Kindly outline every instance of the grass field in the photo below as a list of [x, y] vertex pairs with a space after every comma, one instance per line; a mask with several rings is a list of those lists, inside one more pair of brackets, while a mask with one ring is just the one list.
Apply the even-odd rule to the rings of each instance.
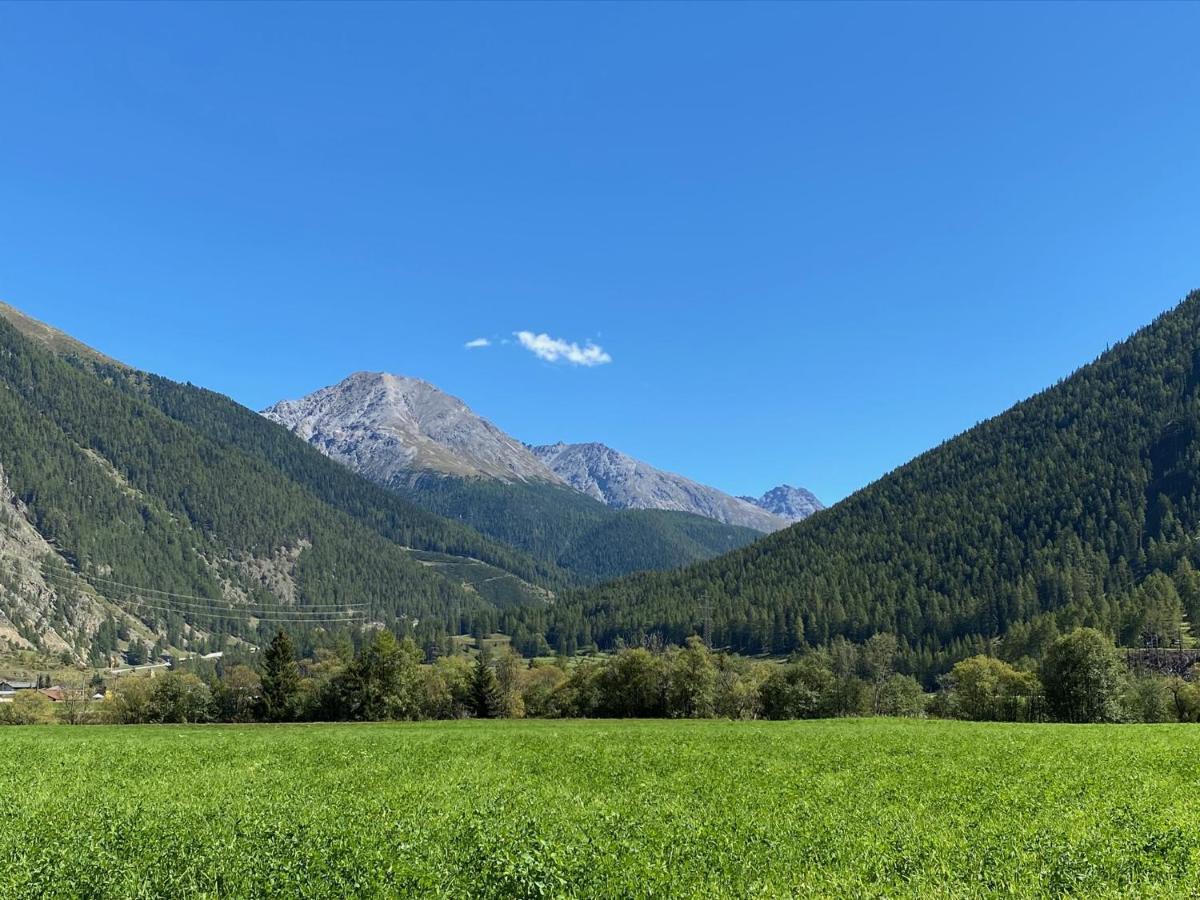
[[1186, 726], [1038, 726], [869, 720], [802, 723], [654, 722], [469, 722], [408, 725], [195, 727], [46, 727], [0, 729], [0, 897], [17, 897], [678, 896], [1200, 896], [1200, 729]]

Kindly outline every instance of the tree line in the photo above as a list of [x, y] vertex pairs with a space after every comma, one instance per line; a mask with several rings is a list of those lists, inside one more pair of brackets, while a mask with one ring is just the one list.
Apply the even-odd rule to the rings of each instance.
[[428, 662], [414, 640], [380, 629], [355, 650], [343, 642], [319, 648], [310, 656], [300, 657], [288, 633], [278, 632], [259, 660], [209, 664], [198, 671], [176, 670], [158, 677], [127, 677], [114, 680], [103, 703], [89, 701], [93, 684], [58, 705], [31, 691], [0, 707], [0, 723], [70, 722], [147, 723], [360, 721], [527, 717], [801, 719], [853, 716], [937, 717], [1018, 722], [1200, 722], [1200, 685], [1177, 676], [1131, 672], [1113, 641], [1095, 629], [1079, 628], [1054, 639], [1040, 663], [1014, 665], [994, 656], [979, 655], [960, 661], [928, 693], [916, 678], [897, 669], [901, 658], [896, 637], [882, 632], [857, 645], [841, 638], [780, 663], [713, 651], [696, 635], [679, 646], [629, 646], [598, 658], [527, 660], [507, 646], [496, 652], [456, 653]]

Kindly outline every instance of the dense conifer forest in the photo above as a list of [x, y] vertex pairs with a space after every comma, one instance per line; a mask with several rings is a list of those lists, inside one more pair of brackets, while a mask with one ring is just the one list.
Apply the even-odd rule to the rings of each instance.
[[657, 510], [615, 510], [588, 496], [563, 486], [537, 483], [505, 483], [482, 479], [468, 479], [430, 475], [393, 485], [408, 499], [441, 515], [469, 524], [480, 532], [526, 552], [547, 564], [564, 570], [579, 583], [594, 583], [638, 571], [670, 569], [713, 557], [747, 545], [764, 535], [752, 529], [723, 523], [685, 512]]
[[859, 642], [880, 631], [899, 636], [904, 669], [927, 678], [974, 653], [994, 651], [1011, 660], [1040, 656], [1058, 633], [1079, 625], [1094, 627], [1127, 645], [1184, 639], [1186, 625], [1200, 618], [1200, 545], [1200, 291], [1058, 384], [930, 451], [811, 519], [715, 560], [667, 573], [638, 574], [567, 598], [550, 609], [530, 611], [507, 624], [516, 633], [545, 633], [551, 645], [604, 647], [653, 635], [677, 644], [691, 634], [706, 634], [714, 645], [742, 651], [784, 653], [842, 637]]

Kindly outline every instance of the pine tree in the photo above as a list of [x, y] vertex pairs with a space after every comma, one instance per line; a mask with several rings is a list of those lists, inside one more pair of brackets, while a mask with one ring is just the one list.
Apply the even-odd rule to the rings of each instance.
[[501, 712], [501, 699], [499, 687], [494, 673], [482, 652], [477, 658], [471, 685], [471, 696], [474, 715], [479, 718], [496, 718]]
[[262, 701], [265, 718], [270, 721], [281, 721], [291, 718], [294, 711], [299, 681], [299, 671], [292, 642], [286, 632], [279, 630], [271, 642], [265, 654], [262, 677]]

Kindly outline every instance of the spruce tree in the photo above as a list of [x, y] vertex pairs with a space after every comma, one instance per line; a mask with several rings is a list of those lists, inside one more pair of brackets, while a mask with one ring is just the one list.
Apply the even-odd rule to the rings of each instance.
[[283, 721], [293, 716], [299, 681], [299, 671], [292, 642], [286, 632], [279, 630], [265, 652], [262, 677], [262, 701], [264, 718], [270, 721]]
[[471, 696], [474, 715], [479, 718], [495, 718], [501, 713], [501, 697], [499, 687], [495, 676], [483, 653], [477, 657], [471, 685]]

